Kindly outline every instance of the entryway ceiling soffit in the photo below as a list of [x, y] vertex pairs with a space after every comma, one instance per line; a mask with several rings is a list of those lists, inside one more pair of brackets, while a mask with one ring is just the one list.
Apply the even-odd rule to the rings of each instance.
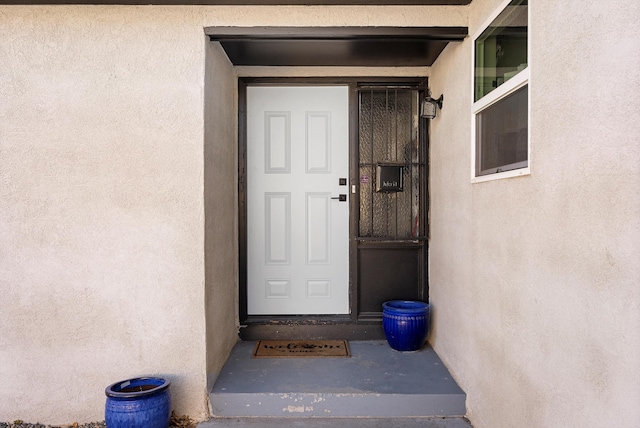
[[359, 66], [368, 67], [431, 66], [448, 43], [462, 41], [468, 34], [468, 27], [206, 27], [205, 32], [212, 41], [220, 42], [231, 62], [237, 66]]

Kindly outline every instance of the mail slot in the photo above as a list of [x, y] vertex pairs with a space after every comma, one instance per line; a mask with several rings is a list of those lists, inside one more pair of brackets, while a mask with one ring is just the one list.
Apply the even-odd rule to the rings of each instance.
[[404, 166], [395, 164], [377, 164], [377, 173], [376, 192], [403, 192], [403, 172]]

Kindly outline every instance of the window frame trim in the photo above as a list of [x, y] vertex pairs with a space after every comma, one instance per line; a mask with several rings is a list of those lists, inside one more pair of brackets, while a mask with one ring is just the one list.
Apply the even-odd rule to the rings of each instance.
[[[529, 37], [531, 21], [530, 1], [527, 5], [527, 66], [507, 81], [478, 100], [473, 102], [471, 106], [471, 158], [470, 179], [471, 183], [477, 183], [527, 175], [531, 175], [531, 96], [530, 87], [531, 37]], [[477, 171], [476, 117], [480, 112], [504, 99], [519, 89], [527, 85], [527, 167], [480, 175], [476, 175]], [[473, 35], [471, 42], [472, 46], [471, 53], [471, 99], [475, 100], [476, 68], [475, 64], [476, 54], [476, 42], [485, 30], [490, 26], [513, 0], [504, 0]]]

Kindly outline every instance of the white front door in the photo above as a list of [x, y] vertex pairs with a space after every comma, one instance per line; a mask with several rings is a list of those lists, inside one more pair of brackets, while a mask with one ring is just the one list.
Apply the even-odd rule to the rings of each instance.
[[247, 87], [247, 301], [249, 315], [292, 315], [349, 314], [349, 202], [341, 199], [348, 198], [348, 139], [349, 135], [348, 86], [319, 86], [315, 87]]

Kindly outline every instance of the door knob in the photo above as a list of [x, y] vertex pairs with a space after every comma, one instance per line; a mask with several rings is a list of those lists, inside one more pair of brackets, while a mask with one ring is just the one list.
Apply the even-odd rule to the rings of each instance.
[[346, 201], [347, 199], [347, 195], [345, 194], [340, 194], [340, 195], [336, 197], [332, 197], [331, 199], [336, 199], [342, 202]]

